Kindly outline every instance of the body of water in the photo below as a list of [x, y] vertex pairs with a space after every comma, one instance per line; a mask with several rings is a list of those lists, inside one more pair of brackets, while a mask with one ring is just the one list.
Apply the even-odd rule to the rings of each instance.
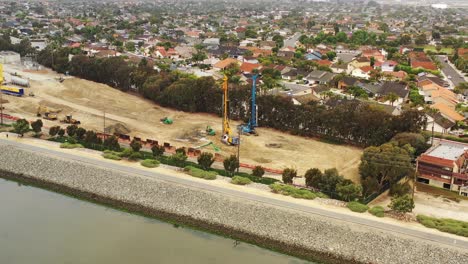
[[18, 183], [0, 179], [0, 263], [11, 264], [54, 264], [58, 263], [69, 264], [81, 263], [118, 264], [140, 263], [203, 264], [217, 263], [230, 264], [263, 263], [267, 264], [292, 263], [311, 263], [299, 259], [267, 250], [256, 246], [192, 229], [179, 227], [161, 221], [127, 213], [30, 186], [22, 186]]

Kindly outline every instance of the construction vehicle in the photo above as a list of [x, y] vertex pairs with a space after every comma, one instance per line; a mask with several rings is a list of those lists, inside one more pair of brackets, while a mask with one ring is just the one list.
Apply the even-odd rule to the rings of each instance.
[[229, 122], [229, 107], [228, 86], [228, 78], [225, 74], [223, 81], [222, 90], [223, 88], [223, 120], [222, 129], [223, 127], [221, 141], [226, 144], [229, 145], [238, 145], [239, 143], [239, 138], [232, 135], [232, 133]]
[[212, 136], [216, 135], [216, 133], [214, 129], [209, 126], [208, 127], [207, 125], [206, 130], [207, 135]]
[[164, 124], [173, 124], [173, 120], [172, 119], [168, 117], [165, 117], [159, 120]]
[[252, 79], [251, 100], [251, 106], [250, 113], [251, 115], [248, 123], [243, 125], [241, 125], [241, 131], [246, 134], [252, 134], [257, 135], [257, 133], [255, 129], [256, 126], [257, 128], [257, 121], [258, 117], [257, 114], [256, 93], [256, 81], [259, 75], [255, 74], [253, 76], [252, 74]]
[[195, 147], [195, 149], [200, 149], [205, 147], [210, 146], [212, 147], [214, 151], [219, 152], [220, 150], [221, 149], [217, 146], [211, 141], [207, 143], [199, 146]]
[[66, 115], [65, 119], [59, 121], [62, 123], [73, 124], [78, 125], [82, 123], [79, 120], [73, 119], [71, 113], [70, 115]]
[[57, 114], [62, 110], [52, 110], [44, 106], [38, 106], [37, 113], [37, 117], [43, 117], [44, 119], [51, 120], [56, 120], [58, 119]]

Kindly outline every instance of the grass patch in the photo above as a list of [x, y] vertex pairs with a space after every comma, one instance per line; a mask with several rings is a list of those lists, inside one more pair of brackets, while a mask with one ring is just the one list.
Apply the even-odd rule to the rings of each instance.
[[417, 182], [416, 185], [417, 190], [423, 192], [430, 194], [434, 196], [440, 196], [458, 203], [461, 200], [468, 200], [468, 197], [459, 195], [458, 192], [451, 191], [446, 189], [440, 188], [434, 186], [430, 186], [430, 185]]
[[384, 217], [384, 208], [381, 206], [375, 206], [369, 209], [369, 213], [370, 213], [375, 216], [378, 217]]
[[231, 181], [232, 184], [241, 185], [246, 185], [252, 183], [252, 181], [248, 178], [240, 176], [234, 176]]
[[423, 46], [419, 46], [419, 48], [423, 48], [425, 52], [432, 51], [430, 52], [436, 53], [440, 52], [441, 53], [452, 54], [454, 51], [454, 49], [450, 47], [443, 47], [439, 50], [441, 51], [437, 51], [436, 46], [430, 45], [427, 45]]
[[102, 156], [106, 159], [117, 160], [121, 160], [122, 158], [117, 155], [110, 153], [104, 153]]
[[215, 180], [217, 175], [216, 172], [211, 171], [207, 171], [191, 166], [186, 166], [184, 169], [185, 172], [190, 175], [197, 178], [200, 178], [208, 180]]
[[363, 213], [365, 212], [370, 208], [366, 205], [362, 204], [358, 202], [352, 201], [347, 204], [347, 206], [351, 211], [356, 212]]
[[60, 143], [60, 148], [68, 149], [83, 148], [84, 148], [84, 146], [80, 144], [76, 143], [77, 144], [73, 144], [71, 143], [66, 142], [61, 144]]
[[145, 167], [150, 168], [154, 168], [159, 166], [160, 162], [156, 160], [152, 159], [146, 159], [142, 161], [141, 162], [140, 164]]
[[417, 215], [417, 220], [423, 225], [429, 228], [434, 228], [440, 231], [449, 233], [461, 236], [468, 237], [468, 222], [445, 218], [436, 218], [423, 215]]
[[270, 185], [270, 187], [273, 193], [277, 193], [288, 196], [291, 196], [295, 198], [305, 199], [312, 200], [318, 197], [324, 198], [328, 197], [324, 194], [319, 192], [314, 192], [310, 190], [306, 189], [299, 188], [289, 185], [287, 185], [279, 183], [275, 183]]

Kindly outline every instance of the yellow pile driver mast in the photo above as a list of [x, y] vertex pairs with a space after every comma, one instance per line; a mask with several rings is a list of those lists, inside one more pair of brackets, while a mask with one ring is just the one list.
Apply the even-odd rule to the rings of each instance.
[[225, 75], [223, 79], [223, 87], [222, 85], [223, 93], [223, 128], [221, 140], [224, 143], [228, 145], [238, 145], [239, 143], [239, 138], [237, 137], [232, 136], [231, 127], [230, 129], [229, 120], [229, 107], [228, 86], [228, 77]]

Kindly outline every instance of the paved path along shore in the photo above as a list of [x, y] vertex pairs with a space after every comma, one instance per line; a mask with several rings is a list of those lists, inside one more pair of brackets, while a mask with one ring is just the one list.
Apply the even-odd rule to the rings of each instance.
[[91, 165], [105, 169], [123, 173], [130, 175], [137, 175], [179, 185], [188, 187], [192, 189], [197, 189], [238, 200], [244, 199], [258, 204], [271, 206], [281, 208], [311, 215], [315, 215], [332, 220], [355, 226], [356, 224], [362, 228], [380, 231], [389, 234], [399, 234], [404, 237], [424, 241], [433, 245], [441, 244], [440, 246], [457, 248], [468, 255], [468, 239], [462, 238], [458, 238], [448, 235], [431, 232], [426, 232], [407, 227], [385, 223], [375, 220], [364, 218], [358, 215], [354, 216], [333, 211], [313, 207], [255, 194], [211, 185], [207, 183], [200, 182], [155, 172], [135, 168], [73, 154], [73, 152], [66, 153], [59, 151], [22, 143], [18, 141], [10, 140], [0, 139], [0, 149], [15, 149], [31, 151], [37, 154], [60, 157], [59, 158]]

